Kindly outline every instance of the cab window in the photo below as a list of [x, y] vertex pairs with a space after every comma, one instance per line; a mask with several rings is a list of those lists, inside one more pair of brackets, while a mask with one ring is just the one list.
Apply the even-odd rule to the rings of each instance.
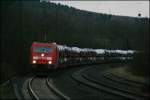
[[35, 46], [34, 48], [33, 46], [33, 51], [39, 53], [46, 53], [51, 52], [51, 48], [50, 47], [42, 46]]

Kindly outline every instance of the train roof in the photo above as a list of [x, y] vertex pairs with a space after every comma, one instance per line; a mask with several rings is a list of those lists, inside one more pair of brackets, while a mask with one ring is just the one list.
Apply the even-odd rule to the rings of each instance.
[[57, 44], [53, 42], [52, 43], [44, 42], [43, 42], [34, 42], [33, 41], [32, 46], [55, 46]]
[[73, 51], [78, 53], [83, 52], [94, 52], [98, 54], [112, 53], [117, 54], [132, 54], [136, 52], [135, 50], [116, 50], [102, 49], [97, 49], [83, 48], [73, 47], [69, 47], [65, 45], [59, 45], [57, 44], [58, 49], [61, 51], [65, 51], [65, 50], [69, 51]]
[[94, 52], [98, 54], [112, 53], [117, 54], [132, 54], [136, 52], [135, 50], [116, 50], [102, 49], [97, 49], [85, 48], [73, 47], [69, 47], [65, 45], [61, 45], [54, 43], [56, 42], [50, 42], [52, 43], [48, 42], [34, 42], [33, 41], [32, 46], [53, 46], [58, 48], [58, 50], [63, 51], [73, 51], [78, 53], [83, 52]]

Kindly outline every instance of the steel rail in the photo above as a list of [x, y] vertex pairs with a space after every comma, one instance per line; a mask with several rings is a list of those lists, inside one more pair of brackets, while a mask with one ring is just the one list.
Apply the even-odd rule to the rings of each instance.
[[119, 95], [128, 97], [132, 99], [146, 98], [147, 97], [141, 94], [137, 94], [134, 92], [127, 90], [119, 88], [115, 86], [112, 86], [112, 84], [109, 85], [107, 82], [100, 80], [102, 81], [98, 81], [91, 78], [86, 75], [83, 75], [81, 76], [88, 80], [99, 85], [101, 85], [107, 88], [113, 89], [111, 90], [115, 92], [113, 93], [117, 93], [117, 92], [114, 91], [118, 91], [118, 94]]
[[[64, 100], [70, 100], [70, 97], [67, 96], [57, 89], [56, 87], [52, 84], [52, 80], [50, 80], [48, 78], [46, 79], [46, 83], [49, 89], [51, 89], [52, 91], [55, 92], [58, 96], [61, 97], [62, 99], [64, 99]], [[51, 81], [49, 82], [49, 81]], [[51, 83], [50, 82], [51, 82]]]
[[122, 77], [118, 78], [117, 76], [113, 76], [112, 74], [108, 75], [110, 74], [106, 75], [103, 75], [103, 77], [109, 80], [123, 84], [128, 84], [126, 85], [133, 86], [139, 88], [143, 87], [144, 85], [145, 84], [141, 85], [143, 84], [138, 84], [134, 82], [129, 81], [121, 78]]
[[35, 100], [40, 100], [36, 93], [33, 91], [32, 87], [32, 83], [35, 78], [36, 77], [32, 77], [28, 82], [28, 91], [31, 97]]

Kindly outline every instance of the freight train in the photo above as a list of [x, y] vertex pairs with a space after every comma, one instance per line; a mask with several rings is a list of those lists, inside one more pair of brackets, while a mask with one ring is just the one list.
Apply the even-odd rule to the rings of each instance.
[[48, 69], [56, 69], [60, 68], [69, 67], [75, 65], [90, 64], [103, 63], [108, 62], [129, 61], [133, 59], [133, 54], [136, 52], [133, 50], [117, 50], [99, 49], [82, 48], [74, 47], [69, 47], [65, 45], [59, 45], [55, 43], [34, 42], [33, 42], [31, 46], [30, 53], [30, 64], [31, 64], [33, 69], [47, 70]]

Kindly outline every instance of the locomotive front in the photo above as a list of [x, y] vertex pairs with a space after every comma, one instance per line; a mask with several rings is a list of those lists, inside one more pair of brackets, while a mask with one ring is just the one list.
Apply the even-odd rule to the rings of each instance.
[[45, 43], [33, 42], [31, 47], [31, 51], [30, 62], [31, 63], [33, 68], [35, 69], [39, 69], [41, 70], [46, 69], [50, 69], [54, 68], [57, 62], [57, 48], [56, 44], [52, 43]]

